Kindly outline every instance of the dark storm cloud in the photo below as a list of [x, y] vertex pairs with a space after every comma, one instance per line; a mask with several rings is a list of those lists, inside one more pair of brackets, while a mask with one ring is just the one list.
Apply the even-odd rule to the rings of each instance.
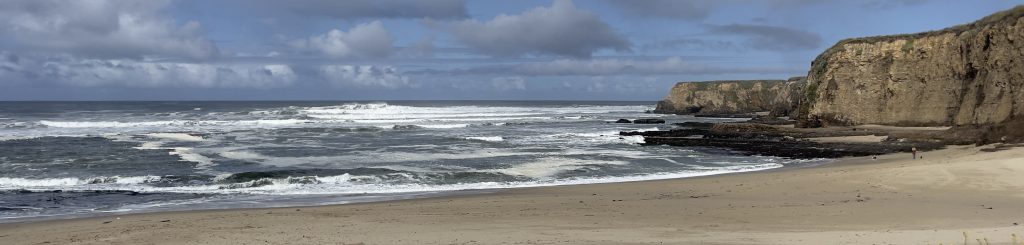
[[763, 25], [741, 24], [731, 24], [729, 25], [720, 25], [710, 26], [710, 33], [720, 35], [731, 35], [743, 37], [745, 39], [744, 43], [750, 48], [764, 50], [782, 51], [803, 50], [815, 49], [821, 46], [823, 41], [820, 35], [815, 33], [784, 27]]
[[575, 8], [570, 0], [556, 0], [551, 7], [539, 7], [517, 15], [500, 15], [489, 21], [468, 20], [452, 23], [451, 30], [456, 39], [478, 52], [495, 57], [518, 57], [526, 55], [550, 55], [583, 58], [588, 58], [596, 51], [606, 49], [621, 51], [629, 51], [631, 43], [618, 34], [595, 14]]
[[375, 18], [407, 18], [460, 19], [469, 17], [463, 0], [437, 0], [425, 1], [403, 0], [347, 0], [343, 1], [331, 0], [296, 0], [290, 1], [260, 0], [258, 1], [238, 1], [244, 4], [257, 4], [276, 9], [284, 9], [300, 15], [314, 15], [342, 19]]

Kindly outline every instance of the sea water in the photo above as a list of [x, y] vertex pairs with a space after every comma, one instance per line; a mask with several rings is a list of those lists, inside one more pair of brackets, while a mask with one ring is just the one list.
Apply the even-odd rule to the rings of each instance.
[[665, 130], [674, 126], [612, 123], [619, 118], [662, 118], [671, 122], [719, 122], [736, 120], [645, 113], [653, 109], [652, 102], [398, 101], [377, 102], [0, 102], [0, 222], [60, 217], [154, 211], [333, 204], [398, 199], [451, 194], [459, 191], [665, 179], [769, 169], [808, 162], [774, 157], [740, 155], [720, 149], [655, 146], [641, 146], [642, 136], [618, 136], [619, 131]]

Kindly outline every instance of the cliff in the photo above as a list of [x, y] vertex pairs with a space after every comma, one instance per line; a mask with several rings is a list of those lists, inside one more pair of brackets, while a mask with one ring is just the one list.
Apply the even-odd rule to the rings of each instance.
[[677, 83], [671, 90], [668, 96], [657, 104], [655, 113], [680, 114], [747, 114], [757, 112], [771, 111], [775, 115], [787, 116], [794, 112], [803, 94], [802, 90], [804, 82], [803, 77], [795, 77], [788, 80], [756, 80], [734, 81], [686, 82]]
[[1020, 119], [1024, 109], [1024, 17], [1024, 5], [1013, 9], [997, 13], [972, 23], [924, 33], [851, 39], [841, 41], [820, 55], [812, 62], [802, 100], [798, 110], [798, 127], [819, 127], [835, 125], [877, 124], [907, 126], [939, 126], [992, 125]]

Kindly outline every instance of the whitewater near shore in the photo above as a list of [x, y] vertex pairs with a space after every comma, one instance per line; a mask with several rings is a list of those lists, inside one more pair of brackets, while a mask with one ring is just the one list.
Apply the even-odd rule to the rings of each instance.
[[400, 199], [451, 194], [464, 189], [496, 189], [677, 178], [815, 164], [823, 160], [741, 155], [726, 150], [643, 145], [643, 136], [621, 136], [618, 132], [664, 130], [676, 127], [668, 124], [613, 123], [622, 118], [658, 118], [673, 122], [727, 122], [741, 120], [644, 113], [652, 108], [647, 102], [472, 101], [318, 102], [265, 101], [249, 102], [0, 102], [0, 223], [16, 221], [160, 211], [305, 206]]
[[923, 159], [911, 160], [908, 154], [843, 159], [836, 164], [748, 173], [670, 180], [514, 189], [503, 190], [496, 193], [359, 204], [313, 207], [174, 212], [7, 224], [0, 224], [0, 244], [137, 244], [144, 243], [179, 244], [319, 244], [643, 244], [674, 243], [695, 244], [943, 244], [963, 243], [965, 233], [969, 241], [986, 239], [993, 244], [1008, 244], [1013, 234], [1024, 235], [1024, 197], [1019, 190], [1024, 189], [1024, 148], [989, 145], [981, 147], [961, 146], [925, 153]]

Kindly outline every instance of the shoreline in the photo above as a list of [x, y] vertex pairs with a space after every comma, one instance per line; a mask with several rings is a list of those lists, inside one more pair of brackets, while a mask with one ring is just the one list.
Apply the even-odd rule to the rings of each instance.
[[471, 244], [553, 243], [608, 244], [635, 243], [783, 244], [890, 243], [900, 244], [949, 243], [964, 241], [962, 232], [968, 232], [970, 240], [986, 238], [995, 243], [1009, 242], [1012, 234], [1024, 234], [1024, 217], [1024, 196], [1018, 191], [1024, 184], [1017, 176], [1024, 171], [1024, 166], [1012, 162], [1024, 159], [1024, 148], [996, 149], [990, 146], [951, 146], [946, 149], [926, 152], [927, 159], [910, 160], [908, 154], [888, 154], [873, 160], [868, 157], [845, 158], [835, 162], [811, 167], [778, 168], [761, 171], [675, 179], [544, 187], [504, 189], [491, 193], [434, 197], [380, 202], [303, 207], [181, 211], [0, 224], [0, 244], [67, 243], [91, 244], [96, 243], [192, 243], [225, 244], [247, 241], [258, 243]]
[[711, 177], [772, 171], [783, 171], [793, 168], [809, 168], [838, 163], [845, 159], [823, 159], [823, 162], [814, 164], [797, 166], [785, 166], [772, 168], [752, 170], [745, 170], [722, 173], [698, 173], [693, 176], [660, 178], [654, 176], [669, 175], [683, 174], [678, 172], [649, 174], [630, 176], [619, 176], [623, 178], [642, 178], [637, 180], [630, 180], [607, 182], [592, 182], [560, 184], [538, 184], [538, 186], [517, 186], [505, 188], [492, 188], [449, 190], [399, 193], [371, 193], [367, 195], [380, 195], [380, 197], [361, 200], [344, 201], [337, 203], [307, 204], [254, 207], [240, 207], [184, 209], [171, 208], [171, 209], [142, 211], [136, 212], [129, 211], [121, 212], [106, 212], [86, 214], [61, 214], [49, 216], [25, 217], [11, 218], [7, 220], [0, 219], [0, 228], [6, 224], [20, 224], [83, 219], [100, 219], [123, 216], [186, 212], [209, 212], [243, 210], [278, 209], [327, 207], [332, 206], [397, 202], [426, 199], [495, 194], [513, 190], [539, 188], [566, 187], [586, 185], [594, 185], [615, 184], [637, 182], [664, 181], [697, 178], [707, 178]]

